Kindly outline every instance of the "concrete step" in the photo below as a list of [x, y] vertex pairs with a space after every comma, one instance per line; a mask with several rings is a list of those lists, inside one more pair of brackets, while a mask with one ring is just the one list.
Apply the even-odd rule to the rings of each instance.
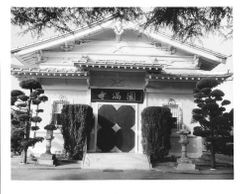
[[87, 154], [84, 161], [83, 162], [82, 168], [85, 169], [128, 169], [126, 170], [133, 169], [143, 170], [147, 169], [147, 170], [151, 168], [151, 165], [149, 161], [147, 156], [143, 154], [131, 153], [87, 153]]

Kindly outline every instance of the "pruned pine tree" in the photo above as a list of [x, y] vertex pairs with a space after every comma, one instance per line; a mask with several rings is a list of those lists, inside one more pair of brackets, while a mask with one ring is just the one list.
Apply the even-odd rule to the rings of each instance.
[[41, 86], [41, 85], [37, 80], [33, 79], [28, 79], [20, 82], [19, 86], [23, 89], [29, 90], [29, 94], [27, 95], [23, 92], [19, 90], [12, 90], [11, 95], [11, 104], [12, 110], [11, 117], [12, 131], [12, 135], [11, 139], [12, 141], [12, 145], [16, 149], [23, 152], [23, 163], [26, 164], [27, 162], [27, 151], [30, 146], [34, 146], [38, 142], [43, 141], [43, 137], [30, 137], [30, 131], [35, 131], [39, 130], [38, 124], [43, 120], [37, 115], [43, 111], [43, 109], [39, 109], [39, 104], [48, 100], [47, 96], [43, 95], [44, 91]]
[[194, 127], [194, 131], [193, 134], [205, 138], [205, 145], [211, 153], [211, 168], [216, 168], [215, 154], [221, 152], [221, 147], [225, 147], [227, 142], [232, 140], [232, 129], [233, 125], [232, 120], [232, 112], [227, 114], [225, 106], [230, 104], [230, 100], [223, 99], [224, 94], [221, 90], [214, 88], [219, 85], [218, 81], [214, 79], [206, 78], [208, 79], [203, 79], [198, 82], [194, 91], [194, 101], [198, 107], [192, 110], [192, 122], [198, 122], [199, 126]]

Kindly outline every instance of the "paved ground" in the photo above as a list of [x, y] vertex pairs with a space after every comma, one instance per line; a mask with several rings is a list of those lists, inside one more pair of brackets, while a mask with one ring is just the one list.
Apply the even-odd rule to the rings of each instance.
[[207, 174], [175, 173], [171, 172], [153, 171], [155, 170], [147, 171], [128, 171], [130, 170], [122, 171], [115, 171], [109, 172], [93, 170], [69, 169], [43, 169], [45, 170], [37, 169], [12, 169], [12, 180], [88, 180], [119, 179], [233, 179], [233, 174], [229, 173], [219, 174]]
[[89, 170], [84, 170], [80, 168], [80, 164], [74, 163], [61, 165], [56, 167], [52, 167], [40, 166], [33, 163], [26, 165], [20, 165], [19, 160], [12, 160], [12, 167], [11, 174], [12, 180], [98, 180], [129, 179], [150, 179], [148, 180], [155, 179], [233, 179], [233, 169], [228, 167], [221, 167], [214, 171], [209, 170], [209, 168], [205, 168], [200, 170], [194, 171], [182, 171], [184, 172], [177, 171], [172, 167], [162, 166], [155, 168], [152, 170]]

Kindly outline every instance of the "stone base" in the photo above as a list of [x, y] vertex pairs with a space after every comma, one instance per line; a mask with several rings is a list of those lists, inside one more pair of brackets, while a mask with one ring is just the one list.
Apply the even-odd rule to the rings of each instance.
[[196, 164], [190, 163], [179, 163], [176, 168], [176, 170], [184, 170], [182, 171], [191, 170], [196, 170], [195, 165]]
[[39, 165], [54, 166], [56, 166], [56, 158], [54, 154], [50, 154], [44, 153], [45, 154], [41, 154], [41, 155], [37, 161]]
[[151, 165], [146, 155], [142, 154], [126, 153], [87, 153], [85, 159], [82, 164], [82, 168], [85, 169], [98, 169], [102, 170], [107, 169], [118, 170], [149, 170], [151, 169]]
[[178, 170], [196, 170], [195, 168], [195, 164], [193, 164], [192, 160], [191, 160], [188, 158], [179, 158], [177, 161], [178, 164], [176, 168]]
[[210, 161], [211, 159], [211, 153], [207, 152], [204, 152], [199, 159], [200, 160], [206, 161]]
[[191, 163], [192, 164], [193, 163], [192, 160], [186, 157], [187, 158], [178, 158], [177, 161], [178, 165], [180, 163]]
[[208, 152], [204, 152], [201, 156], [201, 157], [196, 159], [195, 164], [196, 162], [196, 165], [200, 166], [207, 165], [211, 165], [211, 154]]

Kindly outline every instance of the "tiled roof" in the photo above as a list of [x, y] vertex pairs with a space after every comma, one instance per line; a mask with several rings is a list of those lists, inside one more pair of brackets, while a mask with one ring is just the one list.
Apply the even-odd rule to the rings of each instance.
[[99, 60], [97, 61], [87, 61], [83, 62], [79, 61], [75, 61], [74, 64], [75, 66], [83, 68], [83, 67], [88, 68], [101, 68], [108, 69], [106, 68], [117, 69], [124, 69], [143, 70], [154, 70], [158, 71], [162, 69], [163, 65], [156, 63], [158, 64], [150, 63], [141, 63], [137, 61], [137, 62], [115, 60]]
[[228, 72], [226, 73], [203, 73], [205, 72], [201, 73], [189, 72], [183, 73], [177, 72], [169, 73], [163, 72], [165, 73], [157, 74], [150, 74], [147, 76], [149, 80], [161, 80], [165, 81], [169, 80], [184, 81], [198, 81], [204, 78], [213, 78], [219, 81], [223, 81], [232, 76], [233, 74]]
[[11, 73], [12, 75], [21, 76], [28, 76], [47, 77], [76, 77], [81, 78], [86, 77], [88, 76], [88, 72], [84, 71], [80, 71], [75, 69], [65, 69], [51, 68], [47, 68], [43, 69], [37, 68], [17, 67], [12, 67], [11, 69]]
[[[166, 69], [159, 71], [161, 73], [149, 73], [146, 77], [150, 80], [161, 80], [166, 81], [170, 80], [181, 81], [197, 81], [203, 78], [214, 78], [218, 80], [219, 81], [223, 81], [232, 76], [233, 74], [229, 72], [225, 73], [214, 73], [197, 70], [176, 70], [172, 69], [171, 71], [170, 68], [168, 73]], [[49, 68], [41, 69], [37, 67], [31, 67], [33, 68], [25, 67], [21, 67], [13, 66], [11, 69], [11, 74], [15, 76], [28, 76], [43, 77], [72, 78], [88, 78], [89, 74], [87, 71], [82, 71], [75, 68], [76, 69], [72, 69], [60, 68], [62, 69], [54, 68]], [[132, 67], [132, 69], [137, 67], [142, 68], [141, 66], [131, 66], [128, 68]], [[118, 64], [115, 65], [114, 63], [114, 69], [117, 65]]]

